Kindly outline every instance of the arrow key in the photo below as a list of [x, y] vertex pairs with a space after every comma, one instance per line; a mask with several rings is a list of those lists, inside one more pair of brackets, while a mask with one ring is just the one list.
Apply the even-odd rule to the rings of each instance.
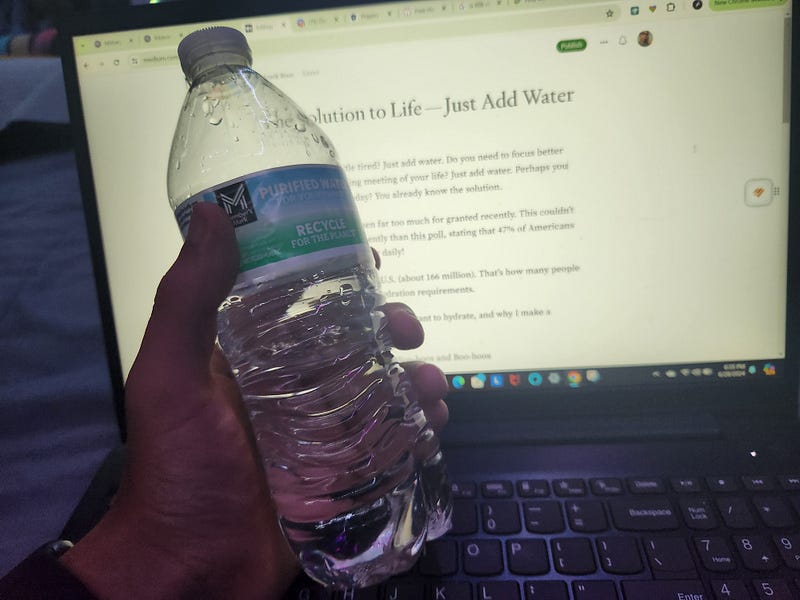
[[750, 536], [738, 536], [734, 537], [734, 543], [745, 567], [753, 571], [769, 571], [778, 568], [778, 560], [774, 550], [771, 544], [765, 537], [758, 535]]

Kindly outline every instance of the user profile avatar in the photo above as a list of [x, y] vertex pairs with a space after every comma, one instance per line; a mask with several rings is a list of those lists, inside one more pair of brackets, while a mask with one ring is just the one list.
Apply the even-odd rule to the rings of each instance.
[[643, 47], [649, 47], [653, 42], [653, 34], [648, 30], [642, 30], [638, 35], [637, 40], [639, 45]]

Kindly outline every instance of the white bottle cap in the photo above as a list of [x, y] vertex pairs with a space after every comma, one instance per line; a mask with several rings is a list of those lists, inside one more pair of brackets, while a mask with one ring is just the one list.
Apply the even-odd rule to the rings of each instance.
[[214, 26], [195, 31], [184, 38], [180, 43], [177, 50], [183, 72], [188, 79], [192, 79], [194, 74], [208, 66], [227, 63], [232, 59], [245, 59], [248, 65], [252, 65], [252, 54], [244, 34], [235, 29], [221, 26]]

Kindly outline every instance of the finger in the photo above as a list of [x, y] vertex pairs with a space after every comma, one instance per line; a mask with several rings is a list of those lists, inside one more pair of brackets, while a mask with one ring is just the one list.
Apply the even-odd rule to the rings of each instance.
[[188, 235], [177, 259], [159, 284], [151, 316], [145, 332], [141, 347], [129, 379], [129, 384], [161, 386], [168, 382], [190, 383], [203, 375], [207, 377], [216, 334], [216, 314], [219, 305], [231, 289], [238, 270], [238, 250], [232, 225], [223, 211], [215, 205], [202, 202], [194, 206]]
[[397, 348], [403, 350], [411, 349], [419, 347], [424, 342], [424, 331], [422, 326], [416, 316], [410, 308], [403, 303], [394, 302], [384, 304], [380, 309], [386, 314], [388, 327], [393, 345]]
[[427, 418], [434, 430], [439, 431], [446, 425], [449, 417], [449, 410], [443, 399], [448, 391], [448, 384], [446, 378], [440, 369], [432, 364], [420, 362], [411, 362], [402, 364], [417, 394], [417, 399]]

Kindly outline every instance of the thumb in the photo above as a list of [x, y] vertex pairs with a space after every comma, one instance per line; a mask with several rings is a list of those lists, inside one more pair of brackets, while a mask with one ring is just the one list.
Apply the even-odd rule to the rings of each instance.
[[218, 307], [230, 291], [238, 271], [238, 249], [232, 224], [222, 209], [212, 203], [200, 202], [193, 209], [188, 235], [178, 257], [159, 284], [152, 311], [139, 352], [128, 379], [127, 394], [129, 403], [132, 391], [137, 391], [136, 398], [146, 402], [148, 398], [155, 402], [163, 394], [198, 385], [203, 386], [208, 380], [209, 366], [216, 336], [216, 316]]

